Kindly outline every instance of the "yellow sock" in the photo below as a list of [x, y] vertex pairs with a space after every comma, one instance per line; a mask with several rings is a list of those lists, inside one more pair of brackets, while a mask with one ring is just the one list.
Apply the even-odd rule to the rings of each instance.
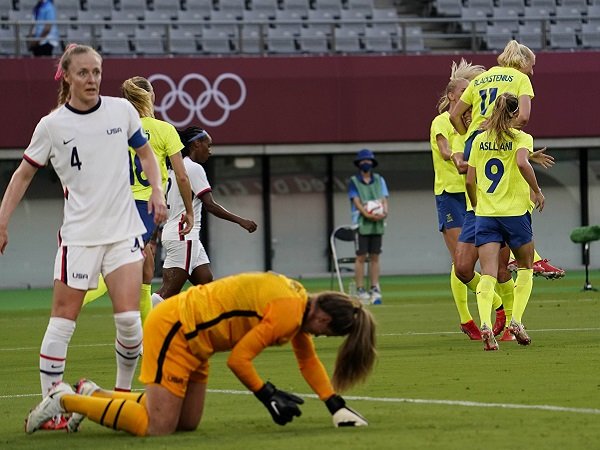
[[521, 323], [523, 314], [525, 310], [531, 294], [533, 283], [533, 269], [518, 269], [514, 290], [514, 301], [512, 317], [516, 322]]
[[454, 301], [458, 312], [460, 317], [460, 322], [463, 324], [473, 319], [469, 311], [467, 301], [467, 289], [466, 285], [459, 280], [455, 274], [454, 265], [452, 265], [450, 277], [450, 283]]
[[466, 283], [467, 288], [472, 292], [476, 292], [481, 276], [478, 272], [477, 273], [475, 270], [473, 279]]
[[98, 286], [96, 289], [90, 290], [87, 292], [84, 298], [83, 305], [85, 305], [103, 296], [108, 290], [103, 277], [100, 274], [98, 281]]
[[494, 289], [497, 279], [489, 275], [482, 275], [478, 284], [476, 293], [481, 327], [485, 324], [490, 329], [492, 329], [493, 322], [491, 317], [492, 315], [492, 305], [494, 293]]
[[142, 324], [144, 323], [146, 318], [150, 312], [152, 308], [151, 291], [151, 284], [142, 284], [141, 288], [140, 301], [140, 311]]
[[534, 249], [534, 256], [533, 261], [536, 262], [542, 260], [542, 258], [537, 251], [537, 250]]
[[509, 261], [515, 260], [516, 259], [513, 252], [512, 251], [511, 249], [510, 252]]
[[112, 429], [125, 431], [137, 436], [145, 436], [148, 428], [148, 415], [145, 406], [133, 401], [120, 398], [103, 398], [86, 396], [74, 394], [65, 394], [61, 400], [64, 409], [69, 412], [76, 412], [85, 415], [88, 419], [101, 425]]
[[[481, 277], [479, 273], [475, 271], [473, 279], [466, 284], [469, 290], [474, 293], [477, 291], [477, 287], [480, 281]], [[500, 296], [494, 291], [493, 297], [492, 306], [494, 310], [498, 309], [503, 304]]]
[[513, 306], [514, 300], [514, 282], [512, 278], [507, 281], [503, 283], [497, 282], [495, 289], [496, 293], [501, 297], [503, 306], [505, 311], [507, 324], [509, 324], [512, 317]]

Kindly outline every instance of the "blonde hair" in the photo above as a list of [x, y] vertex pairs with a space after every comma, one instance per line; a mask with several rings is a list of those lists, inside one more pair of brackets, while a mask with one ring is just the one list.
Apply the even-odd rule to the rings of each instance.
[[455, 89], [459, 81], [465, 80], [469, 82], [477, 76], [485, 71], [485, 67], [481, 65], [474, 65], [463, 58], [462, 57], [460, 63], [452, 62], [450, 80], [446, 87], [445, 91], [439, 100], [437, 106], [438, 111], [440, 114], [449, 106], [450, 101], [447, 95]]
[[98, 57], [102, 64], [102, 58], [99, 53], [91, 47], [86, 45], [75, 44], [73, 43], [68, 45], [60, 59], [59, 59], [57, 72], [54, 78], [60, 81], [60, 85], [58, 91], [57, 106], [61, 106], [67, 103], [70, 97], [70, 84], [65, 80], [64, 75], [68, 71], [74, 55], [79, 55], [88, 53], [92, 53]]
[[519, 70], [521, 70], [528, 65], [533, 63], [535, 59], [535, 55], [531, 49], [524, 45], [519, 43], [515, 40], [508, 41], [508, 43], [502, 53], [497, 58], [498, 64], [503, 67], [510, 67]]
[[124, 98], [126, 98], [134, 107], [137, 111], [140, 117], [150, 117], [154, 118], [154, 109], [152, 96], [153, 90], [151, 83], [145, 78], [140, 76], [136, 76], [128, 79], [122, 83], [121, 90]]
[[372, 371], [377, 356], [376, 347], [376, 323], [371, 313], [367, 310], [356, 300], [343, 293], [331, 291], [326, 291], [317, 295], [315, 300], [317, 306], [331, 317], [329, 328], [337, 336], [347, 336], [338, 350], [332, 381], [334, 388], [337, 392], [342, 392], [359, 383], [364, 382]]
[[514, 138], [515, 134], [511, 130], [511, 125], [514, 115], [518, 112], [519, 102], [517, 97], [510, 93], [502, 93], [495, 101], [495, 106], [491, 115], [486, 124], [486, 128], [495, 139], [494, 140], [498, 143], [502, 143]]

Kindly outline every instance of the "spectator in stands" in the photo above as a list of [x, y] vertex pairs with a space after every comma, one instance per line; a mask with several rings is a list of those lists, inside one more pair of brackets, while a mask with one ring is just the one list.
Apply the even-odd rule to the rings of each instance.
[[[46, 396], [54, 383], [62, 380], [65, 369], [68, 345], [73, 334], [86, 290], [96, 287], [99, 273], [104, 275], [112, 300], [116, 330], [115, 348], [117, 363], [116, 388], [129, 388], [141, 352], [142, 332], [139, 308], [139, 296], [142, 277], [142, 235], [145, 229], [133, 202], [127, 169], [129, 145], [135, 149], [153, 191], [147, 207], [154, 212], [156, 223], [166, 219], [166, 208], [158, 164], [144, 133], [137, 113], [127, 100], [99, 95], [102, 73], [102, 57], [89, 46], [72, 44], [63, 52], [55, 78], [60, 84], [57, 108], [41, 119], [37, 126], [21, 163], [12, 176], [0, 206], [0, 252], [4, 252], [8, 242], [8, 225], [11, 217], [25, 193], [38, 169], [51, 162], [64, 188], [64, 220], [59, 232], [59, 247], [55, 258], [53, 295], [51, 315], [39, 352], [39, 368], [42, 396]], [[41, 426], [47, 429], [64, 429], [67, 425], [64, 417], [58, 417]]]
[[52, 22], [57, 20], [56, 11], [53, 0], [39, 0], [33, 9], [33, 17], [35, 21], [28, 36], [28, 47], [34, 56], [51, 56], [55, 47], [59, 46], [59, 37], [57, 24]]
[[[359, 169], [358, 173], [350, 178], [348, 192], [351, 203], [352, 222], [358, 226], [358, 246], [356, 251], [355, 278], [359, 299], [365, 303], [381, 304], [382, 296], [379, 283], [380, 269], [380, 256], [382, 249], [382, 240], [385, 229], [385, 219], [388, 214], [388, 202], [389, 192], [384, 178], [379, 174], [372, 171], [378, 164], [373, 152], [368, 149], [362, 149], [357, 154], [353, 164]], [[364, 268], [368, 256], [369, 260], [370, 292], [365, 291]]]
[[514, 302], [511, 321], [508, 329], [520, 345], [529, 345], [531, 341], [522, 324], [522, 318], [532, 290], [534, 249], [530, 207], [530, 190], [534, 192], [534, 202], [539, 211], [543, 210], [545, 200], [529, 160], [533, 150], [533, 137], [513, 126], [519, 113], [519, 98], [511, 93], [502, 93], [496, 100], [493, 112], [487, 119], [482, 133], [478, 134], [473, 141], [466, 182], [468, 194], [476, 213], [475, 244], [478, 250], [482, 274], [477, 287], [477, 299], [484, 350], [497, 350], [498, 346], [491, 328], [491, 305], [498, 274], [498, 261], [501, 248], [506, 243], [517, 257], [518, 269], [514, 290]]
[[212, 195], [212, 188], [207, 178], [205, 170], [200, 164], [206, 163], [211, 154], [212, 139], [206, 130], [192, 125], [179, 133], [184, 146], [182, 152], [184, 165], [189, 177], [193, 196], [194, 227], [190, 233], [182, 236], [179, 231], [181, 227], [181, 218], [185, 210], [181, 194], [175, 180], [174, 170], [168, 169], [169, 179], [167, 192], [168, 218], [161, 231], [161, 240], [166, 256], [163, 266], [163, 284], [152, 296], [153, 305], [160, 303], [163, 299], [177, 295], [188, 279], [193, 285], [206, 284], [214, 279], [210, 266], [210, 261], [200, 239], [201, 215], [203, 208], [214, 216], [237, 224], [252, 234], [257, 228], [257, 224], [252, 220], [243, 218], [232, 213], [215, 201]]
[[[77, 393], [66, 383], [56, 384], [52, 392], [28, 415], [25, 428], [27, 433], [35, 432], [48, 417], [69, 411], [81, 422], [85, 416], [95, 422], [115, 430], [122, 430], [137, 436], [165, 435], [180, 431], [194, 431], [201, 421], [206, 396], [211, 356], [217, 352], [230, 351], [227, 362], [228, 366], [240, 381], [266, 407], [275, 423], [285, 425], [301, 415], [302, 398], [278, 389], [269, 381], [265, 382], [258, 374], [253, 361], [267, 347], [291, 343], [302, 376], [331, 413], [334, 427], [365, 426], [369, 423], [359, 414], [349, 408], [339, 394], [366, 380], [373, 368], [376, 358], [376, 326], [372, 314], [358, 302], [340, 292], [307, 293], [301, 284], [282, 275], [268, 273], [244, 273], [223, 278], [201, 286], [196, 286], [162, 303], [151, 312], [144, 328], [144, 353], [140, 377], [145, 386], [145, 392], [127, 393], [101, 390], [93, 381], [82, 379], [76, 386]], [[312, 336], [346, 336], [339, 348], [331, 381], [316, 352]]]

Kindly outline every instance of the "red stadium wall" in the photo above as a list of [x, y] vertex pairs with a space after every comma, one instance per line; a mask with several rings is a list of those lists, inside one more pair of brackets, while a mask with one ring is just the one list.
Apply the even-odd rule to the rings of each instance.
[[[227, 58], [105, 59], [102, 94], [118, 96], [121, 81], [136, 74], [147, 77], [166, 76], [154, 81], [158, 106], [167, 116], [158, 112], [157, 116], [183, 127], [189, 124], [204, 124], [207, 129], [218, 129], [219, 144], [265, 144], [382, 141], [426, 141], [438, 98], [448, 79], [451, 61], [460, 59], [458, 55], [433, 55], [429, 56], [394, 56]], [[536, 95], [528, 131], [538, 138], [600, 136], [600, 130], [595, 119], [600, 90], [600, 52], [538, 54], [533, 82]], [[26, 146], [35, 125], [55, 104], [57, 84], [53, 79], [56, 61], [48, 59], [0, 59], [0, 91], [2, 95], [2, 121], [4, 128], [0, 134], [0, 148], [22, 148]], [[488, 67], [495, 64], [495, 55], [463, 55], [468, 59]]]

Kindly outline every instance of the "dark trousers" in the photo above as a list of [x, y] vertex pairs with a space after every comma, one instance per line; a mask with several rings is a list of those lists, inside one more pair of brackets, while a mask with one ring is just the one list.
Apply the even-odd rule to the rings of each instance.
[[54, 47], [51, 44], [47, 43], [46, 44], [33, 46], [30, 49], [34, 56], [52, 56], [53, 50]]

